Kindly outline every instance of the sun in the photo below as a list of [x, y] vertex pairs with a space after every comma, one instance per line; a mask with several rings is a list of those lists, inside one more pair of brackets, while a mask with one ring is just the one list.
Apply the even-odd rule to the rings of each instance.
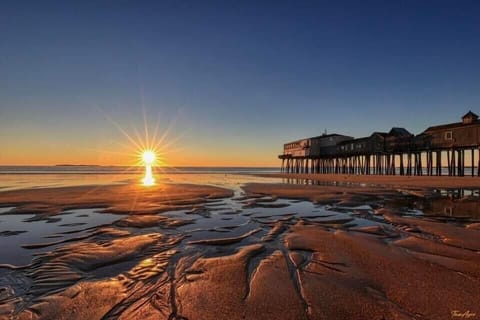
[[[160, 129], [160, 117], [157, 117], [156, 125], [150, 130], [147, 116], [144, 107], [142, 106], [144, 125], [143, 134], [134, 127], [133, 134], [128, 132], [106, 114], [107, 119], [119, 130], [128, 141], [124, 146], [128, 151], [124, 153], [128, 154], [131, 160], [130, 166], [126, 171], [132, 170], [136, 172], [140, 171], [143, 166], [144, 174], [142, 181], [143, 186], [150, 186], [155, 184], [154, 170], [156, 174], [164, 173], [169, 165], [165, 158], [167, 153], [178, 152], [178, 149], [171, 149], [171, 146], [178, 146], [178, 137], [171, 139], [166, 137], [171, 131], [175, 122], [170, 122], [163, 133], [159, 131]], [[123, 152], [114, 152], [120, 154], [124, 154]]]
[[156, 156], [154, 152], [150, 150], [144, 150], [142, 154], [142, 160], [145, 165], [151, 165], [155, 162], [156, 158]]

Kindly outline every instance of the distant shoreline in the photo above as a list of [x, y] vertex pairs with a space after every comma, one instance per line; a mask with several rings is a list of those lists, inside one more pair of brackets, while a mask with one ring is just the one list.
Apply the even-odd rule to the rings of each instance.
[[57, 167], [100, 167], [101, 165], [82, 164], [57, 164], [53, 166]]

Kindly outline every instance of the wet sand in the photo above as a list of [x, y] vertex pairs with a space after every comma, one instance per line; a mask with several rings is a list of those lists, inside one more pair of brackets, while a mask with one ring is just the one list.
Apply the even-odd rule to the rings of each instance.
[[393, 176], [381, 175], [357, 175], [335, 174], [295, 174], [274, 173], [270, 174], [256, 174], [257, 176], [268, 177], [273, 177], [289, 179], [309, 179], [322, 182], [353, 183], [360, 184], [371, 184], [392, 187], [408, 187], [433, 188], [480, 188], [480, 178], [468, 176], [461, 177], [437, 176], [401, 176], [397, 175]]
[[328, 319], [452, 319], [452, 314], [475, 314], [468, 319], [480, 319], [480, 226], [476, 219], [447, 219], [439, 215], [417, 215], [404, 207], [387, 205], [386, 199], [402, 199], [406, 196], [392, 187], [290, 185], [286, 184], [252, 183], [244, 186], [241, 192], [211, 186], [164, 184], [150, 188], [133, 185], [33, 189], [0, 192], [0, 207], [10, 207], [9, 214], [32, 215], [34, 220], [61, 219], [65, 211], [92, 207], [104, 214], [119, 214], [119, 220], [82, 231], [82, 236], [62, 241], [39, 243], [21, 250], [41, 249], [28, 265], [5, 264], [0, 267], [0, 319]]

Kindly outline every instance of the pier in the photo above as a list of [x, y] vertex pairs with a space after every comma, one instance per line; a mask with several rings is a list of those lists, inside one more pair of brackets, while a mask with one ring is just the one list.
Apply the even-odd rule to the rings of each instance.
[[283, 154], [279, 155], [282, 173], [346, 174], [369, 175], [457, 176], [465, 176], [467, 173], [472, 176], [480, 176], [480, 122], [476, 114], [470, 111], [462, 117], [460, 122], [429, 127], [423, 132], [417, 135], [412, 134], [404, 128], [393, 128], [388, 132], [374, 132], [369, 137], [357, 138], [339, 134], [324, 134], [320, 136], [298, 140], [284, 144]]

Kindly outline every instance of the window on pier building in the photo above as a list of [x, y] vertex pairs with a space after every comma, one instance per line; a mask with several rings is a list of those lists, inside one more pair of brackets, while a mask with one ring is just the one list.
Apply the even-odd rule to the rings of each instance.
[[453, 136], [452, 131], [447, 131], [444, 136], [445, 140], [452, 140], [453, 138]]

